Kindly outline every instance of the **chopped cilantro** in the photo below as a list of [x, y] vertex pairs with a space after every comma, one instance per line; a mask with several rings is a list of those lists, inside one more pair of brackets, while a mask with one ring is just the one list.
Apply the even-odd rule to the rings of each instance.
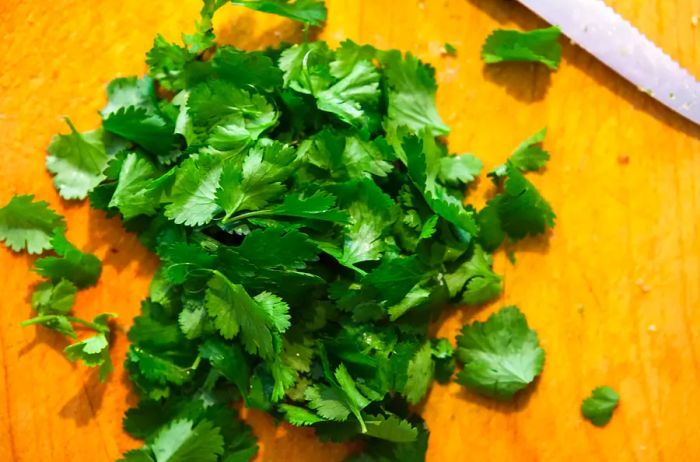
[[525, 32], [514, 30], [496, 30], [488, 37], [482, 48], [482, 60], [488, 64], [512, 61], [539, 62], [554, 70], [558, 68], [562, 52], [561, 46], [558, 42], [560, 31], [557, 26]]
[[613, 412], [617, 407], [619, 402], [620, 396], [615, 390], [608, 386], [600, 386], [593, 390], [590, 397], [586, 398], [582, 403], [581, 408], [582, 415], [594, 425], [599, 426], [605, 426], [611, 420]]
[[[518, 308], [505, 308], [484, 322], [465, 326], [455, 349], [448, 339], [434, 338], [432, 322], [449, 306], [484, 304], [501, 295], [503, 278], [494, 272], [492, 253], [505, 241], [543, 233], [555, 224], [552, 209], [524, 174], [543, 167], [549, 156], [541, 147], [544, 130], [524, 142], [491, 176], [497, 193], [481, 211], [468, 204], [468, 186], [478, 179], [484, 164], [472, 154], [451, 155], [443, 137], [450, 132], [437, 110], [435, 70], [411, 54], [344, 41], [336, 50], [319, 40], [260, 51], [247, 51], [214, 43], [213, 16], [226, 2], [283, 16], [314, 26], [323, 24], [327, 12], [322, 0], [204, 0], [196, 27], [177, 44], [157, 36], [146, 58], [148, 76], [117, 78], [107, 85], [108, 104], [101, 110], [102, 128], [89, 132], [60, 135], [50, 143], [47, 165], [62, 198], [90, 198], [91, 206], [123, 220], [123, 225], [161, 260], [149, 291], [129, 330], [125, 369], [139, 400], [123, 419], [126, 432], [145, 441], [142, 448], [125, 453], [123, 462], [248, 461], [258, 452], [255, 438], [230, 405], [237, 400], [295, 425], [312, 427], [321, 439], [363, 442], [363, 450], [349, 461], [419, 462], [425, 460], [429, 433], [417, 411], [435, 381], [450, 382], [458, 360], [465, 365], [456, 380], [483, 394], [506, 400], [541, 373], [545, 354]], [[34, 288], [31, 300], [34, 316], [21, 324], [43, 326], [73, 339], [65, 351], [67, 358], [96, 368], [103, 381], [112, 369], [110, 312], [88, 321], [73, 315], [77, 291], [96, 284], [102, 267], [98, 259], [67, 242], [64, 220], [31, 196], [16, 196], [0, 212], [0, 237], [13, 251], [54, 252], [35, 261], [35, 271], [46, 279]], [[536, 34], [520, 45], [505, 48], [496, 34], [489, 46], [518, 52], [505, 58], [522, 58], [522, 49], [541, 51]]]
[[457, 54], [457, 48], [453, 45], [451, 43], [447, 43], [447, 41], [444, 45], [444, 49], [446, 54], [454, 56]]

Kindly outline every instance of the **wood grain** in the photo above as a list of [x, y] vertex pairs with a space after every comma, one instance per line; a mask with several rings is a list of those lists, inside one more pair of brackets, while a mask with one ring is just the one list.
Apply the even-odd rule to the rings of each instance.
[[[452, 151], [479, 154], [489, 168], [500, 162], [520, 141], [545, 125], [550, 128], [545, 147], [553, 154], [548, 171], [534, 179], [557, 212], [558, 223], [549, 241], [533, 240], [518, 246], [515, 266], [499, 253], [495, 267], [505, 275], [505, 294], [496, 304], [481, 310], [458, 310], [442, 322], [439, 333], [453, 337], [466, 319], [483, 318], [501, 304], [518, 304], [538, 331], [547, 355], [545, 371], [534, 390], [510, 404], [494, 404], [452, 385], [434, 387], [423, 409], [432, 433], [428, 461], [548, 461], [657, 461], [700, 460], [700, 285], [700, 208], [700, 130], [652, 101], [584, 53], [567, 43], [561, 69], [552, 75], [539, 66], [512, 65], [484, 68], [479, 59], [479, 47], [493, 27], [533, 28], [544, 24], [511, 0], [328, 0], [329, 21], [321, 37], [335, 43], [347, 38], [384, 47], [410, 50], [437, 67], [439, 109], [453, 130], [449, 140]], [[77, 312], [85, 316], [105, 310], [121, 313], [113, 355], [118, 365], [113, 378], [103, 386], [89, 370], [68, 363], [59, 350], [65, 345], [57, 335], [18, 324], [29, 315], [28, 290], [39, 279], [29, 271], [33, 258], [0, 250], [0, 461], [110, 461], [138, 443], [121, 432], [121, 415], [133, 398], [121, 367], [127, 345], [124, 333], [144, 296], [156, 262], [121, 225], [84, 205], [60, 201], [43, 166], [45, 149], [53, 133], [66, 130], [61, 117], [68, 114], [81, 130], [99, 125], [97, 110], [105, 103], [104, 86], [112, 77], [144, 72], [144, 55], [157, 31], [172, 39], [191, 28], [199, 5], [197, 1], [103, 0], [89, 4], [75, 0], [3, 0], [0, 5], [0, 204], [16, 192], [31, 193], [49, 201], [67, 217], [69, 238], [105, 261], [99, 286], [78, 294]], [[607, 0], [693, 73], [700, 75], [700, 28], [692, 26], [691, 17], [700, 14], [698, 0]], [[266, 415], [245, 413], [261, 439], [260, 461], [340, 461], [348, 451], [344, 446], [317, 443], [312, 433], [275, 425]], [[298, 27], [285, 21], [227, 6], [215, 23], [221, 40], [250, 49], [300, 37]], [[608, 427], [596, 429], [579, 418], [579, 402], [595, 385], [612, 385], [622, 394], [621, 406]], [[441, 55], [443, 42], [453, 43], [459, 50], [456, 58]], [[474, 198], [482, 202], [489, 185], [483, 180]]]

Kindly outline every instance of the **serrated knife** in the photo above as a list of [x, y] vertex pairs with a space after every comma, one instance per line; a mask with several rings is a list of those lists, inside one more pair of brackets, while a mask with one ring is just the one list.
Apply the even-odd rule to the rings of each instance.
[[681, 115], [700, 125], [700, 84], [693, 75], [683, 68], [637, 29], [601, 0], [518, 0], [524, 5], [548, 22], [559, 27], [566, 36], [643, 91]]

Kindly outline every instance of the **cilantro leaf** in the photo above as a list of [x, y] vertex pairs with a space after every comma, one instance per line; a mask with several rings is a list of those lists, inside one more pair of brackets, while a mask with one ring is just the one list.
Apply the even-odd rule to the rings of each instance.
[[558, 68], [562, 52], [561, 45], [557, 42], [561, 32], [558, 26], [526, 32], [499, 29], [493, 32], [487, 39], [482, 48], [482, 58], [485, 63], [489, 64], [507, 61], [515, 61], [538, 62], [546, 65], [549, 69], [554, 70]]
[[512, 239], [521, 239], [529, 235], [543, 234], [548, 229], [554, 226], [555, 216], [549, 204], [540, 194], [533, 184], [526, 179], [514, 165], [506, 164], [506, 178], [503, 191], [488, 203], [486, 208], [495, 210], [484, 212], [488, 220], [496, 220], [491, 226], [497, 225]]
[[182, 38], [191, 53], [202, 53], [214, 45], [213, 21], [213, 17], [217, 10], [226, 4], [226, 0], [204, 0], [200, 13], [200, 18], [198, 22], [197, 20], [195, 33], [191, 34], [183, 34]]
[[[521, 172], [535, 171], [544, 168], [550, 156], [541, 146], [548, 129], [544, 128], [521, 143], [507, 161]], [[507, 175], [506, 164], [502, 164], [489, 172], [489, 176], [496, 178]]]
[[307, 262], [318, 260], [319, 249], [310, 239], [308, 235], [296, 230], [286, 230], [282, 228], [269, 228], [262, 230], [255, 230], [248, 234], [237, 250], [242, 257], [254, 262], [261, 267], [272, 268], [277, 267], [303, 269]]
[[109, 344], [104, 334], [101, 333], [84, 340], [70, 345], [64, 349], [67, 358], [72, 361], [82, 360], [86, 366], [91, 367], [98, 366], [100, 379], [104, 382], [113, 368], [108, 348]]
[[[419, 403], [425, 396], [433, 380], [435, 368], [435, 364], [432, 358], [432, 348], [429, 342], [425, 342], [417, 351], [408, 364], [407, 375], [407, 380], [403, 390], [403, 393], [409, 404], [415, 405]], [[402, 443], [407, 441], [398, 441]]]
[[373, 64], [368, 61], [360, 61], [353, 67], [352, 71], [330, 87], [319, 92], [316, 96], [319, 110], [336, 114], [342, 121], [355, 125], [363, 125], [365, 114], [363, 108], [363, 104], [377, 105], [380, 96], [379, 85], [380, 76]]
[[217, 202], [226, 213], [225, 221], [238, 211], [247, 210], [255, 210], [263, 208], [271, 201], [278, 198], [286, 189], [283, 183], [293, 171], [293, 163], [295, 156], [295, 150], [289, 146], [276, 142], [261, 142], [249, 151], [242, 164], [234, 158], [224, 163], [218, 189], [216, 193]]
[[159, 172], [150, 160], [133, 152], [128, 154], [122, 163], [116, 188], [109, 203], [109, 207], [116, 207], [126, 220], [142, 214], [149, 215], [154, 214], [160, 203], [161, 191], [152, 188], [153, 180], [159, 176]]
[[185, 48], [169, 42], [159, 34], [155, 37], [153, 45], [146, 55], [146, 62], [148, 66], [148, 75], [159, 82], [165, 88], [171, 90], [178, 90], [183, 89], [186, 83], [185, 76], [185, 70], [187, 65], [194, 60], [194, 56]]
[[348, 216], [343, 212], [335, 208], [336, 197], [328, 193], [319, 190], [310, 195], [304, 193], [286, 194], [282, 203], [270, 209], [267, 213], [274, 215], [301, 218], [334, 222], [339, 223], [344, 223], [348, 221]]
[[226, 379], [235, 384], [243, 394], [249, 389], [250, 372], [248, 363], [241, 349], [236, 345], [230, 345], [218, 339], [210, 338], [201, 344], [199, 351], [201, 356], [209, 361], [213, 368], [223, 375]]
[[416, 440], [418, 432], [414, 426], [409, 422], [400, 418], [393, 414], [389, 414], [388, 418], [383, 415], [370, 416], [365, 419], [367, 426], [367, 431], [365, 435], [384, 440], [400, 443], [409, 443]]
[[108, 104], [99, 112], [104, 118], [120, 109], [132, 106], [136, 107], [151, 108], [156, 102], [155, 89], [153, 80], [148, 77], [141, 78], [131, 77], [116, 78], [109, 83], [106, 90], [108, 99]]
[[137, 346], [132, 345], [127, 354], [127, 364], [131, 364], [136, 366], [143, 377], [152, 382], [163, 385], [170, 384], [181, 385], [187, 382], [191, 379], [189, 368], [180, 366], [170, 359], [166, 357], [151, 353]]
[[241, 88], [252, 86], [269, 92], [280, 88], [283, 84], [282, 71], [275, 64], [271, 58], [260, 52], [247, 52], [228, 46], [219, 47], [212, 59], [213, 68], [219, 76]]
[[321, 26], [326, 19], [327, 11], [323, 0], [231, 0], [231, 3], [259, 11], [286, 17], [314, 26]]
[[[190, 419], [176, 419], [171, 422], [158, 433], [147, 447], [141, 450], [149, 458], [144, 460], [152, 460], [158, 462], [216, 462], [224, 451], [224, 441], [219, 427], [215, 427], [211, 422], [204, 420], [195, 425]], [[128, 456], [124, 461], [133, 462]]]
[[45, 281], [36, 286], [31, 298], [31, 302], [32, 308], [40, 314], [68, 314], [74, 305], [77, 288], [71, 281], [65, 279], [61, 279], [57, 282]]
[[477, 321], [470, 325], [466, 325], [457, 339], [457, 357], [464, 365], [464, 369], [457, 375], [457, 381], [481, 394], [502, 400], [511, 399], [516, 392], [524, 388], [533, 381], [535, 377], [541, 373], [544, 362], [544, 352], [540, 346], [536, 332], [530, 329], [524, 316], [516, 306], [504, 308], [492, 315], [483, 323]]
[[408, 52], [403, 58], [399, 51], [394, 51], [385, 52], [380, 58], [386, 69], [385, 72], [388, 84], [388, 112], [387, 117], [389, 122], [398, 126], [406, 126], [415, 133], [419, 133], [427, 128], [433, 136], [447, 135], [450, 131], [439, 116], [435, 104], [435, 95], [437, 87], [434, 78], [434, 69], [428, 65], [422, 63]]
[[333, 55], [325, 42], [300, 43], [284, 50], [280, 55], [278, 65], [283, 72], [284, 85], [300, 93], [315, 95], [330, 85], [333, 79], [330, 68]]
[[58, 257], [44, 257], [35, 261], [35, 266], [34, 271], [42, 276], [55, 281], [59, 281], [65, 279], [71, 282], [81, 289], [96, 284], [101, 271], [101, 263], [95, 255], [81, 252], [69, 242], [67, 240], [62, 229], [56, 229], [51, 239], [51, 244]]
[[285, 331], [290, 325], [289, 321], [288, 306], [279, 298], [272, 294], [264, 292], [252, 298], [241, 285], [232, 283], [220, 273], [214, 272], [208, 284], [205, 301], [206, 307], [210, 316], [214, 319], [214, 323], [222, 336], [227, 339], [235, 338], [240, 332], [242, 341], [246, 350], [251, 354], [257, 354], [264, 358], [271, 358], [275, 352], [279, 334]]
[[136, 106], [130, 106], [121, 108], [107, 116], [103, 122], [104, 129], [123, 138], [134, 142], [153, 154], [162, 157], [167, 157], [173, 147], [175, 127], [174, 123], [155, 113], [151, 112], [144, 108]]
[[286, 404], [280, 404], [279, 408], [285, 415], [286, 420], [293, 425], [298, 426], [306, 426], [313, 425], [320, 422], [324, 422], [326, 420], [302, 407]]
[[440, 159], [440, 169], [439, 176], [440, 180], [449, 185], [457, 186], [470, 183], [478, 177], [484, 164], [476, 157], [470, 154], [461, 154], [463, 155], [444, 157]]
[[582, 402], [581, 411], [584, 417], [594, 425], [599, 426], [604, 426], [611, 420], [613, 412], [617, 407], [619, 402], [620, 396], [615, 390], [607, 386], [602, 386], [594, 389], [589, 397]]
[[51, 237], [54, 229], [65, 227], [64, 218], [50, 209], [48, 203], [44, 201], [34, 201], [34, 195], [17, 195], [12, 197], [6, 205], [0, 209], [0, 239], [11, 249], [16, 252], [25, 250], [30, 254], [38, 254], [51, 248]]
[[165, 208], [165, 216], [172, 220], [177, 224], [183, 224], [187, 226], [198, 226], [208, 223], [212, 219], [219, 209], [215, 201], [217, 189], [222, 170], [221, 162], [214, 157], [204, 154], [190, 157], [177, 168], [175, 175], [175, 181], [170, 192], [164, 199], [168, 204]]
[[46, 168], [55, 175], [53, 181], [61, 196], [66, 199], [85, 199], [88, 193], [98, 185], [104, 178], [103, 172], [109, 159], [102, 139], [103, 133], [102, 128], [89, 132], [79, 133], [70, 120], [65, 119], [72, 132], [67, 135], [58, 135], [53, 138], [47, 150], [49, 154], [46, 159]]
[[339, 199], [341, 207], [347, 211], [350, 217], [350, 224], [346, 226], [346, 232], [342, 251], [335, 254], [341, 263], [351, 266], [359, 262], [379, 259], [384, 251], [388, 249], [388, 245], [384, 237], [390, 226], [395, 221], [397, 212], [396, 206], [391, 197], [387, 195], [371, 180], [357, 180], [335, 185], [331, 190]]
[[305, 396], [309, 406], [313, 409], [322, 417], [329, 420], [340, 421], [345, 421], [351, 413], [356, 417], [362, 428], [363, 432], [368, 431], [360, 411], [372, 402], [364, 396], [358, 390], [355, 382], [350, 375], [345, 366], [342, 364], [335, 370], [334, 377], [337, 382], [329, 386], [321, 385], [311, 386], [306, 389]]
[[410, 310], [423, 305], [430, 300], [431, 293], [429, 290], [417, 283], [401, 300], [387, 309], [390, 321], [394, 321], [405, 314]]
[[335, 52], [335, 59], [330, 64], [330, 71], [333, 76], [338, 79], [342, 79], [353, 73], [359, 64], [363, 62], [367, 62], [371, 63], [377, 55], [377, 51], [372, 45], [359, 45], [349, 39], [343, 41], [340, 46]]
[[417, 283], [425, 278], [425, 269], [415, 256], [405, 258], [388, 258], [383, 260], [379, 266], [363, 278], [362, 282], [373, 287], [381, 294], [380, 297], [388, 303], [392, 305], [400, 302]]
[[242, 89], [230, 82], [223, 80], [216, 80], [202, 83], [192, 88], [187, 99], [187, 111], [194, 127], [195, 132], [202, 141], [218, 151], [238, 152], [259, 138], [263, 133], [276, 125], [279, 114], [263, 95]]
[[472, 257], [459, 266], [454, 272], [445, 275], [445, 281], [451, 296], [456, 297], [461, 294], [461, 302], [471, 305], [480, 305], [495, 298], [502, 292], [502, 278], [493, 272], [492, 268], [492, 257], [479, 246], [475, 246]]
[[432, 136], [425, 130], [421, 139], [414, 136], [406, 137], [402, 145], [406, 158], [409, 175], [417, 187], [421, 190], [426, 201], [436, 214], [472, 235], [477, 234], [477, 227], [472, 211], [465, 208], [459, 199], [449, 194], [446, 188], [437, 182], [437, 178], [441, 169], [440, 160], [441, 156], [439, 147]]

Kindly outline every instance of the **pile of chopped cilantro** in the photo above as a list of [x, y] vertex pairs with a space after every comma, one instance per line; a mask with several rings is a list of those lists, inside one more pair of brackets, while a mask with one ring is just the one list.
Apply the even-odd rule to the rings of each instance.
[[[257, 453], [256, 439], [231, 405], [238, 401], [298, 426], [312, 426], [321, 440], [363, 442], [355, 461], [424, 461], [429, 431], [413, 406], [424, 399], [434, 381], [451, 381], [457, 362], [465, 365], [456, 380], [478, 393], [506, 400], [533, 381], [543, 368], [544, 351], [518, 308], [505, 308], [484, 322], [464, 327], [455, 351], [450, 340], [431, 336], [431, 323], [452, 305], [480, 305], [500, 296], [503, 279], [492, 270], [492, 254], [502, 243], [542, 234], [554, 225], [554, 212], [523, 173], [543, 168], [549, 156], [541, 147], [544, 130], [522, 144], [504, 164], [491, 172], [496, 194], [481, 211], [465, 203], [467, 188], [479, 175], [483, 165], [474, 155], [450, 155], [442, 137], [450, 132], [436, 110], [434, 70], [414, 56], [345, 41], [335, 50], [320, 40], [253, 52], [215, 44], [211, 18], [225, 0], [206, 0], [195, 33], [184, 36], [182, 45], [157, 37], [147, 56], [148, 76], [117, 78], [107, 86], [108, 104], [101, 112], [102, 128], [81, 134], [69, 121], [70, 134], [56, 136], [48, 149], [47, 167], [62, 198], [89, 199], [91, 206], [116, 217], [162, 262], [130, 330], [126, 369], [140, 402], [124, 416], [124, 430], [145, 441], [142, 448], [125, 453], [124, 462], [247, 461]], [[99, 368], [103, 380], [111, 369], [108, 351], [110, 313], [88, 322], [71, 315], [77, 289], [96, 284], [101, 263], [65, 240], [63, 218], [30, 196], [16, 196], [0, 212], [0, 239], [15, 251], [56, 253], [36, 260], [36, 271], [47, 279], [34, 290], [32, 305], [38, 314], [24, 324], [40, 324], [77, 340], [65, 350], [68, 357]], [[318, 25], [326, 19], [322, 0], [271, 1], [239, 0], [232, 3]], [[74, 325], [95, 330], [95, 335], [78, 341]]]

